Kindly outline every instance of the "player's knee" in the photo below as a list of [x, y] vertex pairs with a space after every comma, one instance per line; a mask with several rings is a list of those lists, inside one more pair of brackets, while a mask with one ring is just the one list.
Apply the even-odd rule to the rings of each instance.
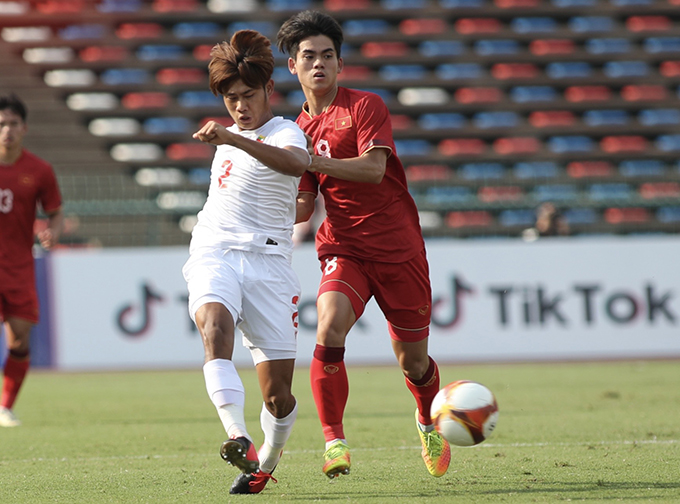
[[289, 414], [293, 409], [295, 405], [295, 400], [290, 391], [281, 391], [270, 395], [264, 399], [265, 406], [272, 415], [277, 418], [283, 418]]

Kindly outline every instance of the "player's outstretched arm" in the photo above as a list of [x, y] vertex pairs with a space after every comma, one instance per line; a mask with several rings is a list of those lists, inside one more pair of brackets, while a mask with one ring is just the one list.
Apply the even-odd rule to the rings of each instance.
[[340, 179], [349, 181], [379, 184], [382, 180], [386, 170], [386, 162], [390, 151], [385, 148], [374, 148], [357, 157], [353, 158], [337, 159], [318, 156], [312, 156], [312, 162], [308, 169], [309, 171], [322, 173]]
[[306, 150], [292, 146], [283, 148], [261, 143], [231, 132], [221, 125], [213, 121], [209, 121], [200, 130], [193, 134], [193, 138], [214, 145], [230, 145], [242, 150], [270, 168], [283, 174], [298, 177], [306, 171], [310, 162], [310, 157]]

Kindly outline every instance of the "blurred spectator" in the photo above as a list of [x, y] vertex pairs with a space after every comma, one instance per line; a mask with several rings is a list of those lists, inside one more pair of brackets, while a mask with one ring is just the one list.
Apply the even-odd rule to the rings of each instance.
[[547, 202], [542, 204], [537, 208], [536, 215], [536, 222], [534, 227], [524, 230], [521, 237], [526, 241], [534, 241], [543, 236], [566, 236], [570, 234], [569, 226], [567, 222], [560, 212], [553, 203]]

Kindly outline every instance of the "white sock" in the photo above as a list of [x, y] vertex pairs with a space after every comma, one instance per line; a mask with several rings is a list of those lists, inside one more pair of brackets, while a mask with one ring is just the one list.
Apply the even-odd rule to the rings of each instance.
[[325, 444], [325, 449], [327, 450], [334, 444], [339, 441], [343, 442], [344, 444], [348, 444], [347, 443], [346, 439], [340, 438], [336, 438], [336, 439], [329, 441], [328, 440]]
[[297, 416], [298, 409], [297, 402], [292, 411], [285, 417], [280, 419], [273, 416], [263, 404], [260, 418], [265, 440], [258, 453], [258, 457], [260, 461], [260, 467], [263, 472], [271, 473], [278, 463], [283, 449], [292, 431], [292, 428]]
[[244, 436], [252, 440], [246, 431], [244, 416], [245, 392], [243, 385], [232, 361], [225, 359], [214, 359], [204, 364], [203, 369], [207, 392], [217, 411], [225, 430], [230, 438]]

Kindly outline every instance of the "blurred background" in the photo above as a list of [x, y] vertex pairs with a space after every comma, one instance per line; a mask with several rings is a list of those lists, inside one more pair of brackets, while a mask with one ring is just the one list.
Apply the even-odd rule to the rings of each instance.
[[[573, 238], [624, 239], [590, 265], [592, 282], [616, 282], [616, 272], [596, 280], [609, 255], [648, 238], [665, 237], [676, 252], [680, 227], [680, 0], [4, 0], [0, 0], [0, 90], [17, 92], [29, 106], [27, 147], [54, 165], [62, 189], [67, 228], [62, 241], [66, 248], [182, 247], [186, 251], [196, 214], [206, 199], [213, 148], [193, 140], [190, 135], [209, 119], [232, 124], [221, 101], [207, 90], [207, 69], [210, 47], [242, 28], [256, 29], [273, 40], [282, 21], [302, 9], [318, 9], [332, 14], [345, 29], [341, 85], [373, 91], [382, 97], [391, 111], [395, 139], [428, 243], [439, 242], [452, 251], [490, 237], [507, 239], [483, 241], [496, 254], [506, 255], [508, 243], [534, 241], [543, 235], [562, 235], [561, 243], [576, 243]], [[658, 287], [648, 283], [665, 275], [642, 272], [618, 286], [603, 309], [615, 323], [640, 319], [674, 328], [680, 310], [671, 305], [680, 282]], [[297, 80], [286, 70], [287, 57], [274, 50], [276, 59], [274, 113], [295, 119], [304, 99]], [[655, 262], [654, 254], [636, 264], [637, 247], [615, 271], [624, 271]], [[568, 259], [564, 252], [546, 259], [545, 272]], [[597, 246], [573, 252], [588, 258], [599, 252]], [[593, 301], [586, 287], [574, 303]], [[674, 251], [660, 271], [674, 270]], [[546, 305], [535, 288], [541, 318]], [[300, 241], [310, 241], [311, 231], [302, 231]], [[517, 278], [538, 265], [529, 262]], [[502, 294], [493, 306], [505, 308]], [[468, 292], [457, 276], [460, 292]], [[550, 275], [534, 280], [550, 282]]]

